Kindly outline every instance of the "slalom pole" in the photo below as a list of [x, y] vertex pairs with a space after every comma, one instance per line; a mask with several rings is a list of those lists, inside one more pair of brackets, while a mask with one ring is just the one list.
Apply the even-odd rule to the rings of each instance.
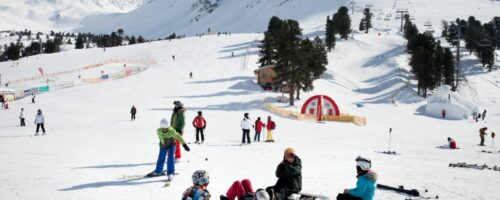
[[392, 141], [392, 128], [390, 128], [389, 131], [389, 138], [388, 149], [389, 153], [391, 151], [391, 147], [392, 143], [391, 145]]

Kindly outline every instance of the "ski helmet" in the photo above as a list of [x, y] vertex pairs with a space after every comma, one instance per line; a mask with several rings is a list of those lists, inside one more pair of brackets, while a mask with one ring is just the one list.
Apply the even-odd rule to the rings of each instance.
[[167, 119], [163, 118], [160, 123], [160, 128], [168, 128], [170, 125]]
[[194, 185], [196, 185], [200, 186], [209, 184], [210, 177], [209, 176], [208, 172], [207, 172], [204, 170], [197, 170], [199, 171], [194, 172], [192, 176], [192, 180]]
[[258, 189], [255, 193], [255, 198], [258, 200], [270, 200], [270, 197], [268, 193], [263, 189]]
[[370, 159], [359, 156], [356, 159], [356, 166], [361, 168], [363, 170], [370, 170], [371, 168], [371, 161]]

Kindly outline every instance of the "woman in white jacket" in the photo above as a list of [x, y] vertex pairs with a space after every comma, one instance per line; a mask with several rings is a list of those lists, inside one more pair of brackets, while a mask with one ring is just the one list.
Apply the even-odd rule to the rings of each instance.
[[242, 143], [243, 144], [245, 143], [245, 139], [246, 139], [248, 144], [250, 144], [250, 130], [252, 127], [252, 122], [249, 117], [248, 114], [249, 113], [244, 113], [244, 117], [241, 122], [241, 127], [243, 132]]
[[35, 118], [35, 123], [37, 127], [36, 130], [35, 136], [36, 136], [40, 135], [38, 133], [41, 126], [43, 134], [44, 136], [46, 132], [44, 126], [44, 117], [41, 110], [39, 109], [38, 108], [37, 114]]

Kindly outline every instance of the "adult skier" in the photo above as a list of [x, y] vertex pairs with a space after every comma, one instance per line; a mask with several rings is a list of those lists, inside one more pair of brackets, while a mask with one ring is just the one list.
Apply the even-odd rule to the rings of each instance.
[[252, 128], [252, 124], [248, 113], [244, 113], [244, 117], [241, 121], [241, 126], [243, 134], [242, 137], [242, 144], [244, 144], [246, 140], [249, 145], [251, 143], [249, 133], [250, 135], [250, 129]]
[[201, 143], [205, 142], [204, 141], [204, 129], [205, 129], [207, 124], [206, 121], [202, 115], [202, 111], [198, 111], [198, 116], [195, 117], [192, 122], [193, 127], [196, 129], [196, 142], [194, 143], [200, 144], [199, 136], [201, 133]]
[[255, 122], [254, 128], [255, 128], [254, 142], [257, 141], [261, 142], [260, 141], [260, 136], [262, 129], [265, 125], [261, 120], [261, 119], [259, 116]]
[[211, 195], [210, 194], [207, 188], [210, 181], [209, 173], [204, 170], [199, 170], [195, 172], [194, 172], [192, 176], [192, 178], [193, 186], [190, 187], [183, 193], [182, 200], [209, 200]]
[[337, 195], [337, 200], [373, 200], [375, 192], [376, 187], [377, 175], [375, 172], [371, 171], [371, 159], [365, 158], [358, 156], [356, 160], [357, 179], [356, 188], [350, 189], [345, 189], [343, 193]]
[[[174, 107], [173, 112], [171, 116], [171, 127], [174, 128], [182, 137], [185, 124], [185, 119], [184, 114], [185, 110], [182, 103], [179, 101], [174, 101]], [[176, 141], [177, 145], [175, 153], [176, 162], [179, 162], [181, 157], [181, 151], [179, 141]]]
[[482, 114], [482, 118], [483, 122], [486, 116], [486, 111], [487, 113], [486, 109], [485, 109]]
[[44, 136], [46, 133], [44, 126], [44, 117], [42, 113], [41, 109], [38, 109], [37, 114], [35, 118], [36, 130], [35, 136], [39, 136], [39, 134], [38, 134], [40, 127], [42, 130]]
[[133, 104], [130, 112], [131, 116], [131, 120], [134, 121], [136, 117], [135, 116], [137, 112], [137, 110], [135, 106]]
[[482, 127], [484, 128], [480, 128], [479, 133], [480, 131], [479, 137], [480, 135], [480, 142], [479, 146], [485, 146], [484, 143], [485, 139], [485, 135], [487, 135], [486, 131], [487, 129], [487, 127]]
[[35, 103], [35, 96], [36, 95], [32, 94], [32, 103]]
[[268, 119], [266, 127], [267, 129], [267, 137], [266, 142], [274, 142], [273, 135], [273, 131], [276, 127], [276, 125], [274, 121], [272, 121], [271, 116], [268, 116]]
[[177, 145], [176, 144], [177, 141], [181, 141], [182, 145], [186, 151], [190, 151], [189, 147], [184, 141], [180, 134], [174, 129], [170, 127], [169, 123], [167, 119], [162, 119], [160, 122], [160, 128], [156, 130], [159, 140], [159, 153], [156, 165], [156, 169], [152, 172], [146, 175], [148, 177], [152, 177], [164, 175], [164, 170], [165, 159], [168, 153], [166, 176], [168, 176], [168, 180], [171, 181], [175, 173], [174, 152]]
[[444, 108], [442, 111], [442, 118], [444, 119], [446, 115], [446, 112]]
[[226, 193], [226, 195], [222, 195], [220, 196], [220, 200], [235, 200], [236, 198], [239, 200], [270, 200], [270, 198], [267, 192], [263, 189], [258, 189], [258, 190], [254, 192], [252, 185], [249, 179], [244, 179], [241, 181], [235, 181], [230, 187]]
[[277, 167], [275, 174], [278, 179], [275, 185], [269, 187], [265, 189], [273, 200], [283, 200], [287, 199], [291, 195], [297, 194], [301, 191], [302, 187], [302, 177], [301, 168], [302, 170], [301, 160], [296, 154], [295, 150], [291, 147], [285, 148], [283, 159]]
[[25, 121], [24, 108], [21, 108], [20, 115], [19, 114], [20, 122], [20, 126], [26, 126], [25, 123]]

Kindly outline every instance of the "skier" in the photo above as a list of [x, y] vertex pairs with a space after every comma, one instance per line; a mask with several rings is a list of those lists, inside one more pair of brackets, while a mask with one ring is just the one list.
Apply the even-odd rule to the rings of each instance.
[[444, 108], [442, 111], [442, 118], [444, 119], [446, 115], [446, 112]]
[[32, 94], [32, 103], [35, 103], [35, 96], [36, 95]]
[[487, 110], [486, 112], [486, 109], [485, 109], [482, 114], [482, 120], [484, 121], [486, 114]]
[[46, 133], [44, 126], [44, 117], [42, 113], [41, 109], [38, 109], [37, 114], [35, 118], [36, 130], [35, 136], [36, 136], [40, 135], [38, 133], [41, 126], [43, 134], [44, 136]]
[[183, 193], [182, 200], [209, 200], [211, 195], [210, 194], [207, 188], [210, 180], [209, 173], [204, 170], [199, 170], [195, 172], [194, 172], [192, 176], [192, 178], [193, 186], [190, 187]]
[[473, 116], [473, 120], [477, 120], [477, 113], [475, 112], [471, 115]]
[[220, 196], [220, 200], [234, 200], [237, 198], [240, 200], [270, 200], [270, 198], [266, 191], [263, 189], [258, 189], [254, 193], [252, 185], [249, 179], [244, 179], [240, 182], [241, 181], [235, 181], [230, 187], [226, 193], [226, 195], [222, 195]]
[[479, 130], [480, 134], [479, 137], [480, 135], [480, 142], [479, 146], [485, 146], [484, 143], [485, 139], [485, 135], [487, 135], [486, 131], [487, 129], [487, 127], [484, 127]]
[[190, 79], [193, 78], [193, 73], [191, 72], [190, 71], [189, 76]]
[[479, 113], [476, 119], [476, 122], [478, 122], [478, 121], [481, 117], [481, 113]]
[[1, 108], [4, 108], [5, 104], [5, 100], [3, 96], [4, 95], [0, 95], [0, 98]]
[[157, 129], [157, 134], [160, 141], [159, 146], [159, 153], [156, 165], [156, 169], [152, 172], [146, 175], [148, 177], [152, 177], [164, 175], [164, 168], [165, 158], [168, 154], [166, 175], [168, 176], [168, 180], [171, 181], [175, 172], [174, 156], [174, 152], [176, 148], [176, 142], [179, 141], [183, 144], [182, 145], [186, 151], [190, 151], [189, 147], [184, 141], [180, 134], [170, 127], [169, 123], [167, 119], [162, 119], [160, 123], [160, 128]]
[[449, 137], [447, 139], [449, 146], [450, 149], [457, 149], [457, 146], [455, 140]]
[[[174, 107], [173, 112], [171, 116], [171, 125], [182, 137], [183, 135], [183, 131], [185, 124], [185, 119], [184, 114], [185, 110], [182, 103], [179, 101], [174, 101]], [[179, 162], [181, 157], [181, 151], [179, 142], [177, 139], [176, 143], [177, 145], [175, 153], [176, 162]]]
[[24, 108], [21, 108], [20, 115], [19, 114], [20, 122], [20, 126], [26, 126], [25, 123]]
[[200, 144], [199, 136], [201, 133], [201, 144], [204, 143], [204, 130], [206, 127], [206, 121], [202, 115], [202, 111], [198, 111], [198, 116], [196, 116], [192, 122], [193, 127], [196, 129], [196, 142], [194, 143]]
[[294, 149], [290, 147], [285, 149], [283, 159], [277, 167], [275, 174], [278, 179], [275, 185], [269, 187], [265, 189], [273, 200], [284, 200], [293, 195], [297, 194], [301, 191], [302, 187], [302, 175], [301, 168], [302, 170], [301, 160], [296, 154]]
[[375, 191], [375, 187], [377, 178], [377, 174], [371, 170], [371, 159], [365, 158], [358, 156], [356, 160], [357, 179], [356, 188], [352, 189], [345, 189], [343, 193], [338, 195], [336, 200], [373, 200]]
[[276, 126], [275, 122], [271, 120], [271, 116], [268, 116], [268, 119], [266, 127], [267, 129], [267, 137], [266, 142], [274, 142], [273, 137], [273, 130], [274, 130]]
[[172, 58], [175, 62], [175, 55], [172, 55]]
[[131, 120], [134, 121], [136, 117], [135, 116], [137, 112], [137, 110], [135, 106], [133, 104], [130, 112], [131, 116]]
[[264, 122], [263, 124], [260, 117], [259, 116], [255, 122], [255, 126], [254, 124], [255, 131], [254, 142], [257, 141], [261, 142], [260, 141], [260, 136], [263, 126], [265, 126]]
[[249, 137], [251, 127], [252, 127], [251, 121], [248, 113], [244, 113], [244, 117], [241, 121], [241, 126], [243, 134], [242, 137], [242, 144], [246, 143], [245, 142], [246, 139], [247, 141], [247, 143], [250, 144], [250, 135]]

